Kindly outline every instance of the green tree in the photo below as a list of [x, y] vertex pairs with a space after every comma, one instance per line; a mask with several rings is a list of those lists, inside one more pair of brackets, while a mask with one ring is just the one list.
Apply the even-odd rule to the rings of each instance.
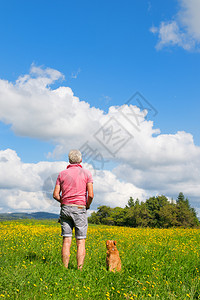
[[126, 225], [125, 222], [125, 209], [124, 209], [120, 207], [115, 207], [112, 211], [112, 217], [114, 221], [114, 225], [120, 226], [124, 226]]
[[99, 217], [101, 225], [102, 224], [109, 225], [113, 225], [112, 212], [112, 208], [108, 207], [110, 206], [102, 206], [98, 207], [98, 210], [96, 214], [97, 214], [97, 217]]
[[131, 196], [130, 199], [129, 198], [128, 203], [126, 207], [130, 208], [134, 206], [134, 200]]
[[197, 217], [195, 209], [191, 207], [188, 199], [184, 197], [183, 193], [179, 193], [176, 203], [170, 202], [164, 195], [151, 197], [144, 202], [140, 203], [138, 199], [134, 202], [134, 200], [131, 196], [128, 203], [124, 209], [120, 207], [115, 207], [114, 209], [104, 205], [99, 207], [97, 212], [93, 212], [89, 218], [90, 223], [110, 225], [124, 226], [135, 227], [153, 227], [166, 228], [174, 226], [179, 226], [190, 227], [199, 226], [199, 221]]
[[125, 221], [125, 225], [131, 227], [147, 227], [149, 222], [150, 215], [144, 202], [139, 203], [139, 200], [137, 199], [134, 206], [129, 207], [131, 208], [126, 207], [125, 210], [125, 215], [124, 217]]
[[161, 195], [161, 196], [154, 197], [150, 197], [150, 198], [146, 200], [146, 206], [148, 210], [150, 215], [149, 222], [149, 226], [152, 227], [162, 227], [162, 221], [160, 216], [160, 212], [161, 208], [167, 205], [168, 204], [168, 200], [165, 196]]
[[92, 212], [90, 217], [88, 217], [88, 222], [92, 224], [101, 224], [100, 217], [96, 215], [98, 214], [96, 212]]
[[177, 198], [177, 218], [178, 226], [188, 227], [192, 227], [199, 226], [199, 221], [196, 215], [196, 213], [194, 209], [190, 207], [189, 201], [186, 197], [186, 200], [182, 192], [180, 192]]
[[176, 204], [172, 203], [168, 203], [168, 204], [160, 208], [159, 217], [160, 215], [160, 225], [162, 228], [166, 228], [178, 226], [177, 215], [177, 209]]
[[185, 201], [185, 198], [182, 192], [180, 192], [177, 198], [177, 202], [176, 200], [177, 204], [182, 203], [186, 202]]

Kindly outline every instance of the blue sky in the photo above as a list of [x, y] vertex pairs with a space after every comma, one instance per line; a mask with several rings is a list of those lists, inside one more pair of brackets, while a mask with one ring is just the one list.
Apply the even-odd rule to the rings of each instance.
[[[109, 157], [109, 164], [103, 167], [111, 173], [113, 186], [118, 185], [118, 181], [134, 185], [126, 187], [129, 192], [121, 194], [115, 189], [113, 199], [119, 196], [119, 200], [131, 196], [131, 188], [141, 189], [141, 197], [168, 192], [168, 197], [176, 197], [181, 190], [193, 201], [195, 207], [199, 209], [199, 194], [193, 191], [198, 187], [199, 172], [195, 173], [196, 179], [181, 177], [187, 172], [186, 165], [190, 173], [199, 163], [200, 132], [199, 127], [200, 96], [199, 81], [200, 60], [199, 45], [200, 40], [199, 5], [196, 0], [158, 1], [62, 1], [8, 1], [0, 3], [0, 34], [1, 38], [0, 57], [0, 77], [2, 84], [0, 91], [2, 115], [0, 119], [1, 149], [3, 157], [13, 157], [15, 162], [20, 158], [22, 171], [31, 165], [34, 170], [45, 161], [48, 166], [48, 172], [51, 173], [50, 163], [54, 165], [53, 169], [60, 170], [55, 164], [67, 159], [67, 153], [73, 145], [79, 147], [77, 140], [84, 141], [93, 134], [91, 127], [100, 126], [87, 121], [91, 116], [97, 122], [99, 111], [106, 117], [112, 116], [111, 107], [121, 107], [133, 95], [138, 91], [151, 103], [158, 113], [143, 120], [152, 138], [154, 129], [159, 129], [161, 137], [157, 141], [160, 147], [144, 144], [145, 138], [140, 142], [144, 156], [137, 154], [138, 161], [132, 160], [128, 166], [126, 150], [113, 159]], [[79, 133], [70, 129], [71, 124], [67, 119], [59, 124], [67, 127], [64, 135], [56, 131], [57, 138], [47, 130], [54, 132], [53, 121], [61, 115], [62, 105], [57, 98], [53, 100], [54, 91], [62, 87], [69, 87], [73, 92], [64, 105], [66, 111], [74, 96], [88, 104], [89, 108], [83, 105], [83, 111], [77, 112], [75, 127], [80, 127]], [[17, 205], [20, 193], [34, 193], [34, 188], [30, 191], [24, 187], [17, 186], [16, 181], [8, 187], [1, 184], [2, 194], [10, 193], [10, 206], [2, 203], [2, 211], [21, 210], [37, 210], [36, 207], [21, 204]], [[37, 79], [37, 88], [41, 88], [38, 84], [45, 78], [51, 78], [47, 85], [42, 87], [46, 94], [45, 100], [36, 98], [34, 89], [23, 85], [17, 86], [16, 81], [25, 76]], [[142, 182], [138, 178], [146, 175], [151, 176], [157, 172], [156, 167], [168, 166], [163, 179], [169, 185], [162, 189], [147, 180]], [[174, 184], [182, 188], [188, 184], [191, 187], [185, 190], [174, 189], [172, 179], [175, 170], [170, 169], [174, 163], [181, 173], [174, 179]], [[121, 168], [131, 167], [130, 173], [137, 168], [137, 174], [133, 172], [131, 179], [124, 176]], [[168, 142], [171, 152], [175, 154], [173, 158], [163, 157], [160, 152], [168, 153]], [[114, 200], [109, 201], [99, 192], [105, 204], [114, 205]], [[60, 115], [52, 109], [57, 105], [61, 107]], [[51, 155], [57, 145], [63, 149]], [[179, 147], [186, 153], [182, 156], [177, 154]], [[38, 185], [46, 178], [34, 173], [34, 177], [41, 176]], [[29, 106], [27, 101], [36, 101], [37, 112], [33, 103]], [[14, 92], [11, 87], [5, 86], [6, 81], [13, 86]], [[37, 127], [44, 125], [45, 130], [41, 131]], [[158, 164], [153, 158], [156, 154], [158, 158]], [[44, 206], [39, 209], [53, 210]], [[100, 146], [93, 141], [94, 148]], [[98, 174], [97, 179], [98, 185], [101, 180]], [[169, 138], [176, 139], [176, 145]], [[10, 148], [10, 154], [3, 152]], [[48, 111], [48, 119], [43, 121]], [[177, 135], [181, 130], [185, 135]], [[161, 147], [159, 141], [165, 139]], [[30, 115], [29, 121], [24, 117]], [[147, 120], [153, 122], [151, 127]], [[120, 200], [122, 206], [126, 202]], [[153, 148], [157, 149], [153, 155]], [[55, 75], [55, 70], [60, 73]], [[95, 107], [94, 112], [90, 107]], [[109, 193], [109, 187], [105, 190]], [[35, 199], [40, 196], [34, 195]], [[133, 144], [131, 149], [135, 149]]]

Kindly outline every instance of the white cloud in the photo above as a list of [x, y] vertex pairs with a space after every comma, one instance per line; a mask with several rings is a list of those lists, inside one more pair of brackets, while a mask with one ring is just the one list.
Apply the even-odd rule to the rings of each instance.
[[[68, 87], [63, 86], [53, 90], [48, 86], [56, 80], [60, 79], [63, 77], [61, 73], [52, 69], [43, 69], [32, 66], [30, 74], [20, 77], [14, 84], [4, 80], [0, 80], [0, 120], [7, 124], [11, 124], [13, 130], [17, 135], [24, 136], [34, 137], [45, 140], [49, 140], [57, 144], [62, 144], [64, 149], [67, 143], [67, 147], [78, 147], [85, 141], [87, 136], [92, 134], [93, 132], [100, 125], [98, 120], [103, 114], [103, 112], [95, 108], [91, 108], [89, 104], [74, 97], [72, 90]], [[80, 123], [81, 125], [82, 136], [80, 133]], [[77, 135], [80, 138], [77, 140]]]
[[179, 0], [181, 7], [180, 11], [178, 14], [178, 18], [182, 26], [186, 27], [186, 29], [189, 35], [197, 41], [199, 42], [200, 40], [200, 1], [198, 0]]
[[[45, 70], [32, 66], [31, 73], [19, 78], [15, 84], [0, 79], [0, 120], [6, 124], [10, 124], [13, 131], [18, 135], [34, 137], [51, 142], [56, 145], [53, 155], [64, 155], [72, 148], [80, 148], [84, 145], [89, 147], [91, 151], [87, 157], [83, 157], [89, 166], [100, 170], [96, 172], [96, 203], [124, 206], [131, 193], [134, 198], [144, 199], [146, 195], [152, 195], [156, 193], [163, 193], [167, 196], [177, 196], [180, 191], [185, 192], [186, 196], [195, 198], [197, 202], [200, 195], [199, 183], [200, 179], [200, 148], [194, 144], [192, 135], [183, 131], [172, 134], [161, 134], [159, 129], [155, 129], [152, 121], [146, 118], [153, 112], [153, 108], [145, 110], [144, 107], [151, 103], [140, 103], [140, 108], [135, 106], [135, 102], [131, 101], [126, 105], [119, 107], [111, 106], [107, 113], [90, 105], [74, 96], [72, 90], [68, 87], [61, 86], [55, 89], [50, 88], [50, 84], [57, 80], [62, 78], [62, 74], [55, 70], [49, 69]], [[30, 198], [35, 199], [41, 198], [41, 192], [44, 181], [49, 176], [58, 172], [66, 166], [64, 162], [40, 162], [36, 164], [24, 164], [13, 150], [0, 151], [0, 188], [10, 192], [9, 202], [7, 194], [1, 198], [4, 204], [13, 202], [13, 208], [24, 201], [24, 208], [29, 209]], [[105, 169], [114, 162], [118, 167], [114, 170], [115, 175]], [[52, 203], [43, 201], [39, 203], [43, 208]], [[14, 198], [19, 200], [14, 203]]]
[[121, 181], [114, 174], [109, 171], [103, 170], [105, 171], [96, 171], [94, 178], [95, 201], [94, 202], [95, 208], [101, 205], [107, 205], [113, 207], [119, 206], [121, 207], [125, 207], [130, 197], [138, 198], [141, 200], [145, 200], [147, 196], [146, 192], [141, 188], [137, 188], [134, 184]]
[[189, 38], [184, 32], [181, 32], [179, 27], [176, 21], [171, 21], [169, 22], [161, 22], [159, 28], [153, 27], [149, 30], [153, 33], [158, 33], [159, 42], [157, 43], [156, 47], [158, 50], [161, 49], [166, 46], [177, 46], [175, 45], [182, 47], [186, 50], [190, 50], [194, 45], [194, 41]]
[[[37, 138], [54, 143], [57, 147], [55, 148], [54, 155], [66, 153], [72, 147], [79, 148], [89, 139], [91, 144], [96, 148], [98, 138], [93, 136], [101, 127], [113, 117], [117, 120], [109, 123], [110, 129], [118, 123], [118, 130], [125, 140], [128, 136], [127, 132], [132, 136], [137, 134], [140, 125], [153, 133], [157, 131], [152, 128], [152, 122], [145, 121], [145, 116], [146, 112], [141, 113], [140, 109], [133, 105], [126, 105], [123, 107], [110, 107], [107, 115], [101, 110], [90, 106], [87, 102], [81, 101], [73, 95], [72, 91], [69, 87], [61, 86], [56, 89], [51, 89], [50, 84], [59, 79], [62, 78], [62, 74], [56, 70], [50, 69], [45, 70], [32, 66], [30, 74], [21, 76], [14, 84], [4, 80], [0, 80], [0, 121], [11, 125], [12, 130], [19, 136], [25, 136]], [[112, 153], [115, 152], [114, 148], [117, 148], [111, 143], [106, 143]], [[105, 132], [101, 131], [98, 136], [102, 141], [105, 140]], [[133, 121], [130, 124], [127, 115], [131, 113]]]
[[[0, 152], [0, 184], [1, 196], [0, 203], [1, 211], [21, 211], [25, 212], [38, 211], [45, 211], [59, 213], [59, 203], [52, 199], [52, 195], [58, 173], [62, 170], [66, 168], [67, 164], [66, 162], [42, 162], [29, 164], [23, 163], [14, 150], [8, 149]], [[134, 195], [140, 198], [145, 198], [145, 192], [141, 189], [136, 187], [130, 183], [124, 183], [119, 181], [114, 174], [109, 171], [103, 170], [94, 172], [92, 166], [86, 164], [82, 166], [88, 167], [94, 174], [95, 199], [93, 206], [96, 209], [98, 205], [122, 206], [122, 207], [126, 205], [130, 196]]]
[[186, 50], [193, 50], [199, 48], [200, 38], [200, 0], [179, 0], [180, 8], [176, 16], [174, 16], [173, 20], [166, 21], [162, 21], [158, 27], [153, 26], [150, 29], [151, 32], [158, 35], [159, 40], [156, 46], [157, 50], [167, 46], [178, 46], [183, 48]]

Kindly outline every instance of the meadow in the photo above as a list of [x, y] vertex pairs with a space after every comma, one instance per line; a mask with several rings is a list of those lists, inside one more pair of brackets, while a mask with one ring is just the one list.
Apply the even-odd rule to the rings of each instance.
[[[33, 220], [21, 220], [17, 221], [4, 221], [0, 223], [0, 246], [1, 272], [0, 299], [71, 299], [158, 299], [200, 299], [200, 262], [199, 258], [200, 242], [200, 229], [160, 229], [115, 227], [99, 225], [89, 225], [86, 247], [86, 257], [84, 267], [82, 271], [77, 270], [76, 263], [76, 245], [74, 237], [72, 242], [69, 270], [64, 268], [61, 261], [61, 254], [62, 238], [60, 234], [60, 225], [54, 220], [45, 220], [41, 221]], [[120, 273], [107, 272], [106, 267], [106, 239], [116, 239], [123, 267]]]

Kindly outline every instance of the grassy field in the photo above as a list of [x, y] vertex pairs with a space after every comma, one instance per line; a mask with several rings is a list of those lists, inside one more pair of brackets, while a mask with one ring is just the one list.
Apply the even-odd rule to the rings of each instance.
[[[119, 227], [97, 226], [89, 225], [86, 249], [87, 250], [84, 268], [82, 272], [76, 269], [76, 249], [75, 240], [73, 239], [69, 269], [64, 269], [61, 262], [61, 251], [62, 239], [60, 235], [60, 225], [54, 221], [23, 220], [19, 221], [0, 222], [0, 229], [1, 235], [0, 239], [1, 277], [0, 298], [9, 299], [82, 299], [183, 299], [200, 299], [200, 262], [199, 258], [200, 242], [200, 230], [196, 229], [139, 229]], [[121, 258], [123, 269], [119, 274], [106, 271], [106, 239], [116, 239]]]

